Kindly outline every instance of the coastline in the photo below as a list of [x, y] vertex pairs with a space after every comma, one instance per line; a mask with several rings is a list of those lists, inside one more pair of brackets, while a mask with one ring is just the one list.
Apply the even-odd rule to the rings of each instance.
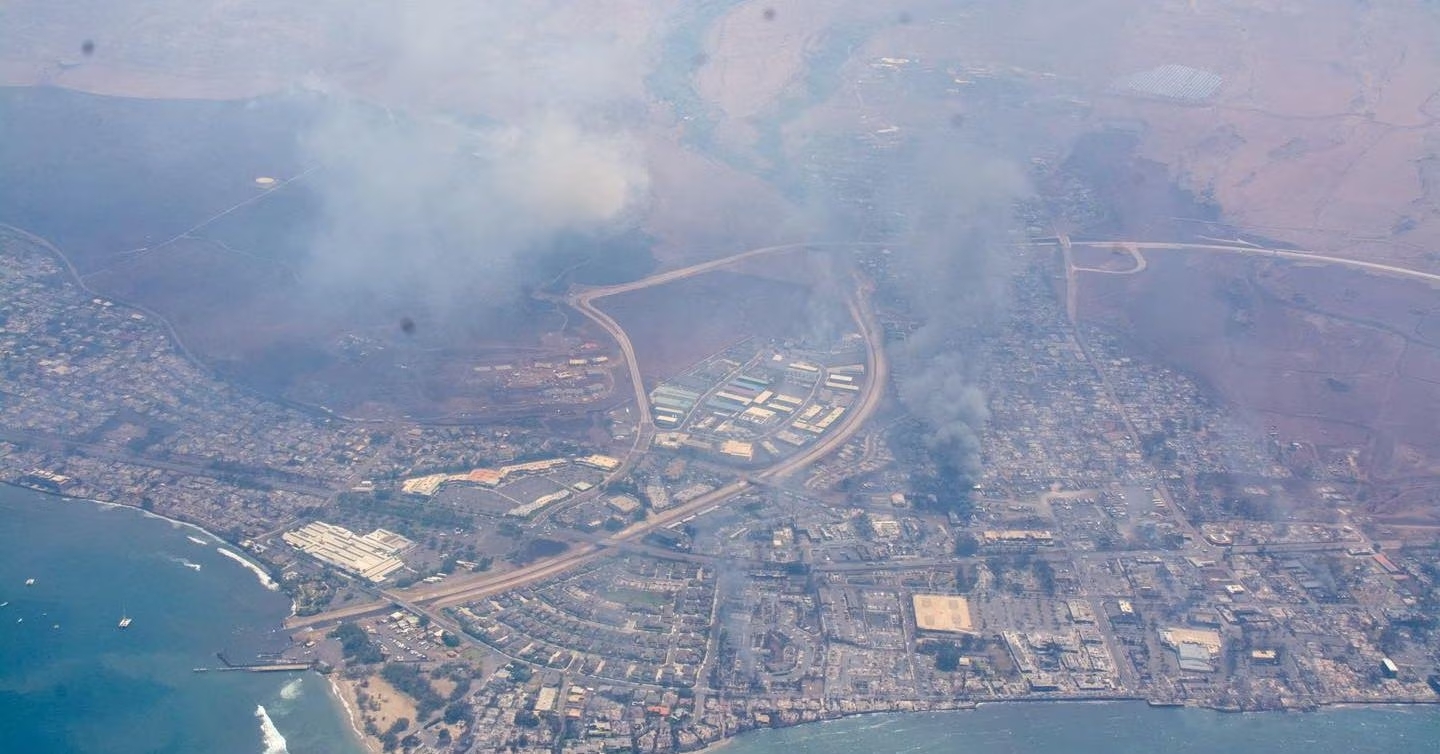
[[[1170, 750], [1186, 754], [1225, 750], [1283, 752], [1430, 752], [1434, 729], [1440, 722], [1433, 707], [1408, 714], [1414, 707], [1383, 705], [1326, 705], [1322, 714], [1282, 715], [1219, 715], [1217, 710], [1187, 707], [1156, 717], [1152, 708], [1129, 701], [1095, 713], [1061, 705], [1031, 710], [987, 704], [988, 714], [966, 719], [935, 712], [920, 715], [866, 714], [867, 720], [849, 720], [845, 725], [819, 726], [813, 731], [783, 731], [781, 725], [761, 735], [742, 739], [733, 750], [750, 754], [784, 752], [846, 752], [902, 750], [926, 754], [945, 754], [956, 750], [944, 743], [957, 730], [975, 736], [976, 752], [1037, 752], [1070, 750], [1103, 754], [1108, 751], [1141, 752]], [[708, 754], [735, 742], [728, 738], [694, 750]], [[1311, 748], [1333, 738], [1337, 746]]]
[[361, 715], [355, 701], [355, 686], [346, 679], [339, 677], [338, 670], [326, 676], [332, 697], [343, 709], [351, 731], [358, 744], [371, 754], [383, 754], [383, 748], [378, 740], [365, 734], [360, 723]]
[[[239, 564], [254, 574], [263, 587], [271, 591], [279, 591], [279, 586], [264, 568], [239, 553], [222, 546], [217, 546], [216, 549], [219, 554]], [[292, 602], [292, 615], [294, 611]]]
[[[131, 510], [143, 516], [168, 522], [174, 526], [188, 528], [203, 534], [213, 540], [205, 545], [215, 545], [218, 552], [254, 573], [264, 588], [273, 591], [279, 591], [279, 586], [264, 565], [241, 552], [236, 552], [239, 547], [197, 523], [146, 510], [135, 505], [68, 495], [25, 485], [0, 481], [5, 486], [26, 490], [68, 502], [81, 502], [96, 505], [107, 509], [116, 508]], [[292, 601], [291, 614], [294, 615], [294, 605]]]
[[732, 744], [736, 739], [749, 733], [817, 725], [855, 718], [974, 711], [982, 707], [1043, 704], [1063, 705], [1145, 703], [1149, 709], [1182, 709], [1201, 710], [1218, 714], [1269, 714], [1302, 715], [1330, 710], [1363, 709], [1392, 707], [1398, 709], [1419, 707], [1424, 708], [1440, 706], [1440, 695], [1433, 699], [1368, 700], [1347, 699], [1316, 703], [1310, 706], [1266, 709], [1242, 709], [1193, 701], [1168, 704], [1130, 695], [1106, 697], [1022, 698], [975, 701], [946, 700], [938, 702], [941, 706], [928, 709], [905, 710], [897, 709], [848, 711], [833, 709], [817, 710], [818, 718], [787, 723], [779, 722], [736, 729], [711, 742], [690, 751], [711, 754]]
[[[1433, 707], [1440, 704], [1440, 696], [1385, 699], [1343, 698], [1278, 708], [1242, 708], [1194, 700], [1161, 701], [1132, 694], [1117, 694], [1108, 696], [1028, 697], [976, 700], [947, 699], [884, 703], [888, 708], [858, 708], [844, 709], [838, 706], [811, 710], [790, 709], [790, 715], [774, 715], [768, 725], [754, 724], [751, 720], [739, 721], [721, 737], [690, 751], [715, 752], [745, 733], [769, 729], [780, 729], [863, 716], [912, 714], [916, 712], [951, 712], [993, 705], [1142, 702], [1153, 708], [1185, 708], [1232, 714], [1264, 712], [1300, 713], [1342, 708]], [[231, 544], [201, 524], [139, 508], [128, 504], [67, 495], [8, 482], [0, 482], [6, 486], [29, 491], [67, 502], [82, 502], [108, 509], [119, 508], [131, 509], [146, 517], [165, 521], [175, 527], [183, 527], [208, 537], [207, 546], [216, 546], [219, 553], [268, 578], [262, 568], [234, 551]], [[364, 716], [355, 702], [357, 685], [341, 675], [344, 664], [326, 677], [333, 701], [343, 708], [350, 732], [366, 752], [381, 753], [379, 739], [365, 734], [363, 727]]]
[[[6, 583], [28, 576], [42, 576], [34, 591], [26, 591], [7, 612], [11, 626], [3, 639], [3, 685], [18, 692], [0, 715], [17, 751], [110, 751], [104, 728], [112, 723], [134, 729], [158, 725], [169, 741], [186, 741], [180, 749], [234, 752], [279, 751], [287, 738], [289, 750], [355, 754], [368, 751], [359, 736], [354, 736], [331, 690], [310, 689], [302, 694], [296, 674], [194, 674], [190, 669], [236, 638], [262, 656], [280, 638], [275, 629], [287, 603], [253, 587], [248, 575], [217, 563], [195, 576], [175, 566], [187, 556], [210, 566], [215, 560], [194, 542], [219, 543], [203, 527], [159, 515], [131, 518], [112, 509], [134, 507], [75, 495], [47, 495], [22, 485], [3, 484], [0, 493], [7, 523]], [[141, 618], [138, 627], [118, 632], [106, 603], [128, 604]], [[87, 684], [94, 686], [78, 698], [71, 691]], [[255, 749], [256, 719], [263, 742]], [[315, 682], [323, 683], [320, 674], [305, 673]]]

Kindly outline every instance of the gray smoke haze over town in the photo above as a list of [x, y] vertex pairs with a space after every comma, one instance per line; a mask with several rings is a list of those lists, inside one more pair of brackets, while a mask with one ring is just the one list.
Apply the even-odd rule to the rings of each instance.
[[[535, 277], [534, 261], [562, 237], [639, 227], [649, 206], [650, 174], [640, 126], [651, 43], [565, 26], [558, 6], [443, 6], [364, 13], [350, 25], [387, 52], [374, 89], [415, 104], [405, 112], [372, 106], [316, 77], [311, 84], [337, 101], [303, 138], [305, 153], [319, 169], [310, 181], [323, 213], [303, 276], [318, 301], [411, 302], [444, 316], [514, 303]], [[985, 397], [976, 386], [974, 335], [1004, 305], [1007, 272], [1005, 240], [1014, 201], [1027, 191], [1020, 171], [943, 120], [907, 131], [916, 135], [875, 178], [869, 217], [860, 217], [823, 191], [808, 193], [772, 242], [855, 239], [858, 227], [903, 217], [887, 234], [903, 295], [926, 325], [894, 349], [904, 367], [897, 385], [900, 399], [925, 424], [926, 445], [968, 472], [976, 468], [977, 431], [987, 418]], [[814, 331], [831, 332], [854, 325], [819, 321], [843, 306], [816, 306]], [[839, 290], [813, 295], [839, 298]]]
[[635, 223], [647, 203], [650, 179], [644, 151], [624, 114], [640, 92], [640, 49], [602, 33], [553, 28], [555, 10], [542, 4], [444, 4], [358, 10], [350, 26], [383, 51], [381, 67], [367, 88], [408, 104], [407, 109], [374, 106], [317, 73], [308, 85], [328, 94], [325, 111], [302, 137], [303, 154], [319, 169], [308, 180], [322, 210], [304, 276], [316, 298], [407, 299], [440, 313], [511, 303], [534, 273], [533, 262], [564, 235], [598, 233]]
[[317, 291], [330, 294], [357, 293], [420, 300], [439, 310], [517, 295], [528, 257], [542, 252], [562, 233], [594, 231], [629, 218], [645, 200], [648, 178], [638, 146], [621, 131], [592, 129], [571, 116], [553, 111], [516, 123], [474, 129], [447, 122], [392, 121], [362, 107], [343, 107], [329, 114], [306, 139], [309, 150], [324, 166], [314, 179], [324, 217], [310, 250], [308, 277]]
[[[966, 474], [979, 474], [979, 433], [990, 416], [986, 396], [978, 384], [984, 353], [982, 339], [1007, 311], [1014, 254], [1009, 233], [1014, 227], [1016, 202], [1031, 195], [1028, 180], [1005, 148], [983, 148], [975, 143], [983, 134], [956, 132], [946, 124], [936, 124], [899, 148], [869, 180], [868, 210], [857, 215], [831, 196], [812, 202], [807, 207], [818, 237], [829, 239], [863, 239], [889, 242], [889, 287], [922, 325], [902, 340], [890, 342], [898, 398], [921, 425], [924, 445], [935, 458]], [[831, 327], [854, 328], [849, 321]]]
[[942, 454], [961, 472], [979, 474], [979, 432], [989, 417], [986, 396], [977, 385], [982, 349], [979, 340], [1006, 310], [1012, 254], [1006, 232], [1011, 229], [1015, 202], [1029, 191], [1023, 173], [1003, 158], [939, 139], [921, 142], [887, 188], [898, 195], [889, 200], [912, 209], [892, 261], [908, 302], [923, 324], [902, 343], [891, 346], [898, 365], [897, 388], [900, 399], [925, 428], [925, 444], [933, 453]]

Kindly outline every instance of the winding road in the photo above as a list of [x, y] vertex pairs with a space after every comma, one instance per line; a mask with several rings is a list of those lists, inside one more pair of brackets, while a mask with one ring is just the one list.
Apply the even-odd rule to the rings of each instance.
[[[654, 515], [598, 542], [581, 542], [565, 552], [504, 573], [453, 577], [442, 583], [382, 592], [383, 599], [350, 606], [311, 616], [296, 616], [285, 622], [288, 629], [315, 627], [385, 612], [395, 603], [420, 612], [423, 606], [446, 608], [538, 582], [585, 563], [627, 542], [637, 540], [657, 529], [708, 511], [754, 486], [750, 478], [743, 478]], [[849, 248], [883, 246], [875, 243], [835, 243], [800, 243], [763, 247], [624, 284], [579, 290], [566, 298], [567, 303], [596, 323], [616, 340], [629, 371], [641, 417], [630, 456], [611, 478], [628, 470], [647, 445], [654, 431], [647, 395], [632, 342], [618, 322], [595, 306], [595, 300], [660, 285], [720, 269], [754, 257], [807, 248]], [[851, 409], [840, 423], [811, 448], [754, 475], [755, 482], [777, 482], [838, 449], [851, 438], [878, 409], [888, 377], [888, 363], [883, 346], [883, 335], [869, 303], [870, 288], [857, 277], [855, 290], [847, 305], [863, 338], [867, 353], [869, 376]]]
[[1075, 241], [1062, 237], [1061, 244], [1073, 247], [1104, 248], [1126, 251], [1135, 256], [1137, 263], [1136, 267], [1129, 270], [1114, 271], [1075, 267], [1076, 272], [1102, 272], [1110, 274], [1137, 274], [1147, 269], [1142, 251], [1185, 250], [1278, 258], [1304, 263], [1337, 265], [1369, 272], [1421, 281], [1433, 285], [1440, 285], [1440, 274], [1433, 273], [1387, 264], [1327, 255], [1305, 250], [1285, 250], [1242, 244], [1213, 244], [1165, 242], [1109, 241]]

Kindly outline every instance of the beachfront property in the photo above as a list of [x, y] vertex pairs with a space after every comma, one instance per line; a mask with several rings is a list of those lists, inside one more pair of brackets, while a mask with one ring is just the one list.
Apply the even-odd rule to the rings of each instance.
[[1212, 661], [1222, 652], [1222, 639], [1218, 631], [1210, 630], [1169, 627], [1160, 629], [1161, 642], [1176, 652], [1179, 668], [1184, 671], [1209, 673], [1216, 671]]
[[413, 542], [398, 534], [381, 528], [360, 537], [344, 527], [317, 521], [281, 536], [285, 542], [311, 556], [376, 583], [382, 582], [388, 576], [405, 565], [398, 555], [414, 546]]

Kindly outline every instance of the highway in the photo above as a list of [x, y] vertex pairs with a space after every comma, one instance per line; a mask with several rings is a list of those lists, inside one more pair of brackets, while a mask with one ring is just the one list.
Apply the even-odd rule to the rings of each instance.
[[657, 274], [631, 282], [609, 286], [580, 289], [567, 297], [566, 302], [602, 328], [615, 340], [626, 363], [640, 417], [636, 443], [638, 450], [642, 438], [653, 434], [654, 426], [646, 391], [633, 344], [622, 327], [594, 304], [596, 300], [641, 290], [685, 279], [730, 266], [752, 258], [803, 249], [873, 247], [887, 245], [873, 242], [818, 242], [814, 243], [793, 243], [756, 248], [733, 255]]
[[849, 308], [865, 343], [870, 374], [866, 378], [864, 391], [836, 429], [806, 451], [797, 454], [758, 474], [757, 478], [767, 481], [779, 480], [819, 460], [840, 447], [851, 438], [878, 408], [884, 393], [883, 387], [888, 380], [888, 359], [883, 346], [883, 333], [875, 319], [873, 310], [869, 303], [869, 289], [859, 289], [862, 284], [857, 279], [857, 290], [849, 302]]
[[406, 606], [430, 604], [440, 607], [460, 604], [541, 581], [580, 565], [625, 542], [641, 538], [652, 531], [715, 507], [751, 486], [747, 480], [740, 480], [652, 516], [596, 543], [579, 544], [559, 555], [539, 560], [514, 570], [496, 574], [486, 573], [452, 577], [439, 584], [427, 584], [409, 589], [382, 592], [383, 600], [349, 606], [311, 616], [296, 616], [286, 621], [286, 627], [293, 629], [318, 626], [386, 612], [392, 602]]
[[[1382, 274], [1412, 279], [1440, 286], [1440, 275], [1398, 266], [1322, 254], [1305, 250], [1286, 250], [1239, 244], [1212, 244], [1157, 242], [1113, 241], [1080, 241], [1066, 240], [1071, 247], [1106, 248], [1127, 251], [1137, 258], [1136, 269], [1115, 272], [1105, 271], [1111, 274], [1136, 274], [1146, 269], [1141, 251], [1187, 250], [1280, 258], [1306, 263], [1332, 264]], [[1090, 272], [1099, 271], [1086, 268], [1076, 268], [1077, 271]]]
[[[716, 507], [755, 484], [749, 478], [743, 478], [654, 515], [602, 540], [575, 544], [565, 552], [504, 573], [454, 576], [438, 584], [427, 584], [404, 590], [382, 592], [382, 600], [344, 607], [312, 616], [294, 617], [286, 622], [287, 629], [314, 627], [386, 612], [392, 602], [419, 611], [423, 605], [446, 608], [538, 582], [583, 564], [623, 544], [643, 538], [646, 534]], [[567, 298], [568, 303], [614, 336], [629, 369], [641, 418], [635, 444], [622, 469], [632, 466], [653, 431], [648, 402], [633, 345], [622, 327], [614, 319], [593, 305], [595, 300], [695, 276], [751, 258], [803, 248], [875, 246], [880, 244], [793, 244], [765, 247], [620, 285], [582, 290]], [[869, 290], [858, 285], [848, 305], [866, 345], [869, 376], [850, 413], [825, 437], [808, 450], [755, 474], [755, 482], [772, 482], [785, 478], [847, 443], [879, 406], [888, 377], [888, 364], [883, 346], [883, 333], [876, 322], [868, 300]]]
[[869, 248], [893, 246], [898, 244], [878, 242], [795, 242], [752, 249], [732, 255], [661, 273], [627, 283], [582, 289], [567, 299], [573, 304], [578, 299], [590, 300], [618, 295], [672, 282], [730, 266], [752, 258], [801, 249], [826, 249]]
[[603, 328], [615, 341], [625, 362], [634, 394], [635, 405], [639, 415], [635, 432], [635, 438], [630, 451], [623, 463], [604, 480], [607, 484], [627, 474], [640, 454], [652, 439], [655, 429], [648, 397], [633, 344], [624, 330], [613, 318], [596, 307], [592, 300], [601, 297], [598, 290], [570, 298], [570, 305]]
[[[293, 619], [286, 624], [293, 628], [326, 624], [384, 612], [392, 601], [409, 606], [452, 606], [541, 581], [580, 565], [660, 528], [707, 511], [752, 486], [752, 480], [743, 479], [653, 516], [603, 540], [577, 543], [564, 553], [503, 573], [453, 577], [442, 583], [383, 593], [385, 600], [345, 607], [315, 616]], [[798, 243], [760, 248], [619, 285], [579, 290], [567, 297], [567, 303], [598, 324], [615, 339], [627, 363], [641, 420], [632, 454], [625, 467], [643, 450], [654, 430], [646, 394], [632, 342], [618, 322], [595, 306], [596, 300], [680, 280], [735, 264], [747, 259], [804, 248], [876, 246], [884, 244]], [[811, 448], [754, 475], [753, 483], [777, 482], [808, 466], [847, 442], [877, 409], [889, 371], [879, 330], [868, 302], [868, 291], [857, 292], [848, 305], [865, 341], [870, 374], [854, 408], [830, 436]], [[1280, 258], [1305, 263], [1333, 264], [1440, 285], [1440, 275], [1401, 267], [1294, 250], [1282, 250], [1246, 245], [1119, 241], [1074, 241], [1062, 236], [1059, 242], [1063, 247], [1109, 248], [1129, 252], [1135, 259], [1135, 268], [1121, 271], [1096, 270], [1074, 266], [1067, 256], [1067, 272], [1105, 272], [1109, 274], [1138, 274], [1148, 267], [1142, 251], [1187, 250]], [[875, 564], [832, 564], [821, 569], [875, 569]], [[924, 562], [912, 562], [894, 567], [924, 566]]]

